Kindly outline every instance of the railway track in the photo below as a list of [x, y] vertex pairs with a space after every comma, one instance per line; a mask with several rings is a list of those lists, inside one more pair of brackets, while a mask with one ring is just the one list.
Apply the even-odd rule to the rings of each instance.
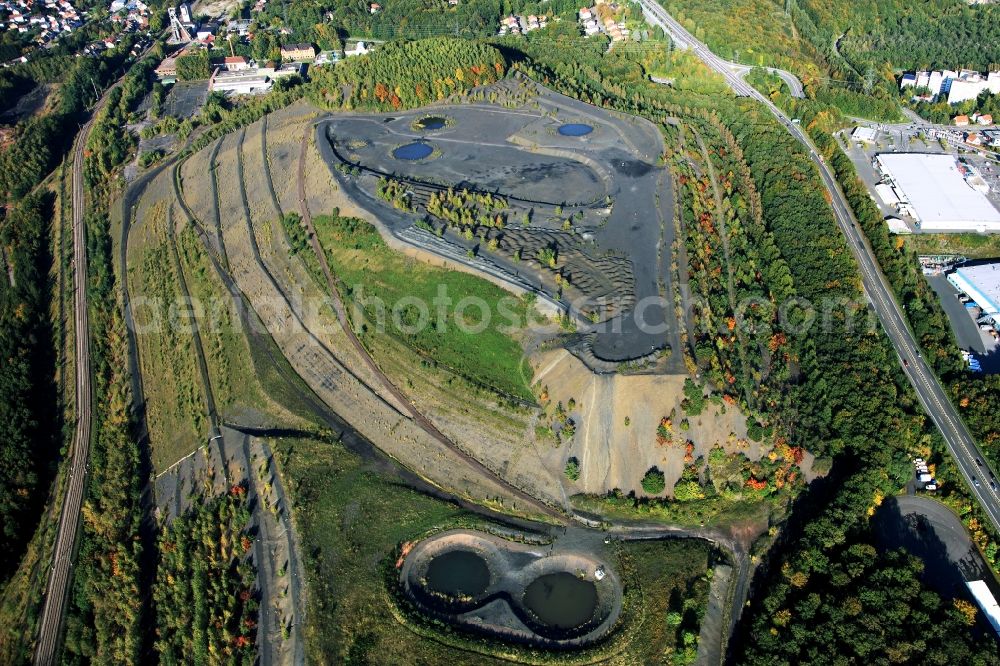
[[90, 120], [82, 127], [75, 140], [73, 151], [72, 191], [75, 349], [76, 363], [76, 425], [71, 456], [68, 462], [68, 479], [54, 547], [53, 560], [43, 602], [38, 638], [33, 663], [46, 666], [55, 663], [67, 599], [86, 483], [92, 424], [92, 396], [89, 317], [87, 297], [87, 279], [88, 271], [85, 226], [85, 199], [83, 175], [84, 152], [95, 119], [117, 83], [104, 94], [95, 106]]

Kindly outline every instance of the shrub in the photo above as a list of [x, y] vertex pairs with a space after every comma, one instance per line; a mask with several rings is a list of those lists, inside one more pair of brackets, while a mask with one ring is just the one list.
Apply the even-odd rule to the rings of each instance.
[[661, 493], [665, 490], [665, 478], [663, 473], [654, 466], [648, 470], [642, 480], [641, 485], [645, 493], [652, 495], [657, 495]]
[[580, 470], [578, 458], [572, 457], [568, 459], [565, 468], [565, 473], [566, 477], [573, 481], [579, 480]]

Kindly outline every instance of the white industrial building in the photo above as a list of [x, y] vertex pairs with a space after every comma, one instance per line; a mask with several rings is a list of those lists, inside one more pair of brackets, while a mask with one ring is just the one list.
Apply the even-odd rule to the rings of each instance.
[[972, 70], [962, 70], [958, 72], [951, 70], [942, 70], [932, 72], [922, 71], [904, 74], [900, 83], [901, 89], [911, 86], [920, 89], [924, 88], [928, 89], [931, 96], [947, 95], [947, 103], [954, 104], [977, 98], [984, 90], [989, 90], [993, 94], [1000, 94], [1000, 72], [990, 72], [985, 74]]
[[888, 153], [876, 156], [878, 168], [891, 185], [894, 195], [901, 201], [897, 206], [900, 211], [913, 217], [920, 231], [955, 232], [965, 231], [986, 232], [1000, 232], [1000, 212], [981, 191], [974, 188], [976, 177], [965, 165], [960, 165], [954, 157], [946, 154]]
[[856, 141], [867, 143], [875, 143], [877, 140], [878, 132], [875, 128], [863, 126], [857, 126], [853, 131], [851, 137]]
[[970, 592], [982, 610], [986, 618], [996, 633], [1000, 635], [1000, 606], [990, 590], [986, 582], [982, 580], [968, 581], [966, 584]]
[[991, 72], [984, 76], [975, 71], [963, 70], [957, 78], [953, 80], [949, 89], [948, 100], [949, 104], [955, 104], [963, 101], [975, 99], [984, 91], [989, 91], [991, 95], [1000, 93], [1000, 72]]
[[975, 264], [962, 266], [947, 275], [947, 279], [958, 290], [971, 298], [982, 311], [982, 317], [991, 318], [995, 323], [1000, 322], [1000, 261], [991, 263]]
[[300, 75], [303, 70], [303, 63], [289, 63], [275, 67], [261, 67], [230, 71], [216, 70], [209, 83], [209, 90], [215, 92], [221, 92], [231, 95], [244, 95], [265, 93], [271, 89], [275, 80], [295, 75]]
[[235, 95], [260, 94], [269, 91], [273, 85], [273, 81], [265, 74], [261, 74], [253, 70], [234, 72], [219, 72], [212, 79], [210, 83], [210, 90], [214, 92], [220, 92]]
[[895, 209], [901, 201], [900, 197], [896, 193], [892, 187], [886, 183], [880, 183], [875, 186], [876, 192], [885, 205]]

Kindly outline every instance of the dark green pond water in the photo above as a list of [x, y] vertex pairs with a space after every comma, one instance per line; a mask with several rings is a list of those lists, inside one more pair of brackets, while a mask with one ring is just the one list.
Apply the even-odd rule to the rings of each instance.
[[426, 577], [428, 589], [454, 596], [463, 595], [476, 596], [485, 591], [489, 584], [490, 576], [489, 570], [484, 560], [477, 553], [467, 550], [452, 550], [434, 557], [429, 564]]
[[526, 588], [522, 603], [543, 623], [549, 626], [562, 629], [571, 629], [584, 624], [593, 617], [597, 603], [597, 593], [593, 582], [581, 580], [570, 572], [559, 572], [542, 576], [536, 579]]

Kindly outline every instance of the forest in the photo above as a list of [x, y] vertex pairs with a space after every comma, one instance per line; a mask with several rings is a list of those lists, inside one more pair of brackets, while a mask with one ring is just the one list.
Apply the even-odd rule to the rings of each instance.
[[501, 17], [515, 12], [527, 14], [571, 14], [577, 11], [579, 4], [570, 0], [463, 0], [453, 7], [445, 0], [400, 0], [382, 3], [382, 9], [372, 14], [368, 2], [347, 3], [322, 0], [312, 3], [290, 2], [269, 2], [257, 22], [271, 26], [281, 26], [292, 30], [297, 41], [313, 41], [323, 49], [339, 48], [346, 37], [390, 40], [402, 38], [419, 39], [437, 36], [458, 37], [468, 39], [487, 37], [496, 34]]
[[258, 602], [255, 595], [255, 570], [249, 555], [253, 541], [246, 531], [250, 518], [244, 486], [235, 486], [223, 497], [203, 500], [186, 514], [173, 521], [160, 535], [158, 545], [160, 558], [153, 590], [157, 626], [154, 646], [162, 664], [202, 663], [254, 664]]
[[33, 533], [45, 495], [53, 460], [58, 448], [56, 437], [59, 433], [54, 385], [54, 353], [49, 318], [50, 290], [47, 274], [51, 263], [48, 228], [52, 205], [50, 197], [34, 195], [22, 200], [0, 220], [0, 357], [3, 361], [0, 365], [0, 537], [5, 545], [0, 551], [0, 583], [4, 582], [18, 562], [27, 541]]
[[840, 54], [860, 69], [869, 64], [879, 69], [887, 62], [895, 69], [970, 68], [982, 70], [1000, 64], [1000, 4], [985, 4], [972, 6], [962, 0], [930, 0], [918, 3], [901, 0], [844, 0], [833, 3], [820, 0], [796, 0], [795, 6], [801, 9], [796, 25], [808, 23], [815, 27], [818, 38], [830, 48], [838, 40]]
[[[778, 663], [832, 663], [835, 657], [843, 663], [901, 663], [974, 664], [997, 663], [990, 656], [993, 646], [990, 636], [974, 640], [970, 627], [975, 622], [976, 608], [966, 600], [947, 601], [934, 593], [923, 589], [920, 580], [924, 564], [899, 550], [882, 553], [868, 542], [833, 547], [829, 565], [819, 572], [792, 568], [783, 572], [780, 587], [788, 592], [779, 603], [777, 594], [769, 596], [763, 605], [768, 616], [756, 615], [753, 626], [753, 638], [737, 647], [738, 663], [763, 666]], [[834, 594], [816, 593], [824, 589], [838, 591]]]
[[365, 108], [384, 111], [413, 107], [443, 99], [449, 95], [494, 82], [503, 76], [506, 70], [506, 61], [498, 50], [481, 43], [449, 38], [407, 42], [393, 42], [381, 46], [373, 56], [351, 59], [336, 67], [314, 71], [310, 97], [322, 107], [346, 109]]

